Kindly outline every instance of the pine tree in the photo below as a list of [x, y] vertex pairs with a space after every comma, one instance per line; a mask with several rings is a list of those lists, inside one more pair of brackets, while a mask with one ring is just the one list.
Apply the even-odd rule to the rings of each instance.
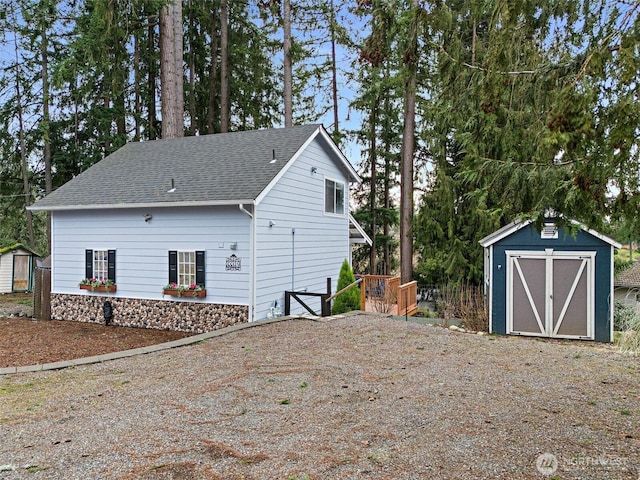
[[426, 116], [434, 122], [431, 128], [421, 129], [433, 164], [430, 180], [416, 223], [417, 248], [423, 258], [420, 268], [426, 282], [449, 280], [479, 282], [482, 277], [482, 252], [477, 240], [516, 218], [531, 218], [539, 226], [550, 209], [570, 219], [577, 219], [597, 229], [616, 208], [638, 204], [638, 107], [630, 102], [625, 80], [637, 65], [638, 37], [632, 33], [638, 22], [638, 8], [628, 8], [626, 15], [607, 4], [596, 2], [474, 2], [444, 2], [430, 12], [431, 35], [439, 45], [433, 57], [439, 73], [431, 91], [432, 107]]
[[[360, 310], [360, 291], [357, 286], [353, 286], [335, 298], [332, 308], [332, 314], [335, 315], [355, 310]], [[338, 280], [337, 291], [339, 291], [355, 282], [355, 277], [347, 260], [345, 259], [342, 264], [341, 267]]]

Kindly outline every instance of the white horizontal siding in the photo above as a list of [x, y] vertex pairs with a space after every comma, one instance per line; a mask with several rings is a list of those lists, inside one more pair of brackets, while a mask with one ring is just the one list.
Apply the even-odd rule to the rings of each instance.
[[[313, 141], [256, 208], [256, 319], [265, 318], [273, 302], [277, 299], [280, 310], [284, 311], [284, 290], [290, 290], [326, 293], [326, 278], [332, 278], [332, 291], [336, 286], [341, 263], [349, 256], [348, 214], [337, 216], [324, 214], [324, 193], [325, 177], [343, 182], [347, 190], [346, 206], [348, 203], [348, 184], [346, 173], [329, 158], [318, 142]], [[319, 314], [320, 300], [307, 296], [304, 301]], [[304, 313], [305, 309], [292, 302], [292, 313]], [[312, 167], [318, 168], [313, 174]], [[274, 225], [269, 227], [271, 221]]]
[[[162, 289], [168, 282], [168, 250], [188, 251], [205, 250], [207, 302], [247, 305], [249, 301], [250, 255], [249, 231], [251, 219], [236, 207], [184, 207], [176, 208], [124, 209], [97, 211], [73, 211], [53, 212], [53, 276], [52, 291], [56, 293], [79, 293], [78, 284], [85, 275], [85, 249], [116, 249], [116, 270], [117, 296], [131, 298], [162, 299]], [[225, 271], [226, 258], [232, 254], [241, 258], [242, 268], [240, 272]], [[145, 222], [144, 214], [152, 214], [152, 220]], [[230, 250], [231, 243], [237, 243], [237, 250]]]
[[12, 285], [13, 263], [13, 252], [8, 252], [1, 256], [0, 257], [0, 293], [8, 293], [12, 292]]

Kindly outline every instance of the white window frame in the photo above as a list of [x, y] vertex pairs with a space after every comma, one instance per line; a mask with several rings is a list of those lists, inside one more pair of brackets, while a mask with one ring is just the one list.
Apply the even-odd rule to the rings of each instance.
[[179, 285], [191, 285], [196, 283], [196, 250], [192, 251], [177, 251], [177, 276]]
[[[342, 216], [346, 216], [347, 196], [346, 183], [342, 181], [328, 177], [325, 177], [324, 182], [324, 213], [327, 215]], [[330, 212], [327, 208], [327, 192], [328, 182], [333, 182], [333, 190], [332, 209]], [[341, 186], [342, 192], [342, 212], [335, 211], [337, 210], [337, 197], [338, 186]]]
[[[108, 257], [109, 249], [93, 249], [93, 278], [100, 280], [107, 280], [109, 271], [108, 268]], [[99, 254], [103, 254], [103, 258], [101, 260]]]

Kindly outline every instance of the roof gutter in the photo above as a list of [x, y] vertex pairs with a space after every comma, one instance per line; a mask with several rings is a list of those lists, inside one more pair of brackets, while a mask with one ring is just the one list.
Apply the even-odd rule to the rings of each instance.
[[253, 200], [238, 199], [238, 200], [202, 201], [155, 202], [133, 203], [109, 204], [95, 204], [73, 205], [39, 206], [36, 204], [27, 207], [27, 210], [34, 211], [63, 211], [86, 210], [124, 209], [143, 208], [187, 207], [200, 206], [215, 206], [242, 205], [246, 203], [253, 203]]

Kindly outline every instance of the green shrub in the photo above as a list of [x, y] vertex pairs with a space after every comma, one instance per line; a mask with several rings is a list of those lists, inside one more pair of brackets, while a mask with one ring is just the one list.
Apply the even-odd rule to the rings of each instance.
[[614, 274], [617, 275], [626, 270], [632, 266], [634, 262], [632, 260], [620, 258], [619, 256], [614, 256]]
[[[360, 310], [360, 289], [355, 285], [336, 297], [332, 307], [332, 314], [339, 314], [355, 310]], [[347, 260], [345, 259], [341, 267], [336, 291], [340, 291], [342, 289], [355, 282], [355, 277]]]

